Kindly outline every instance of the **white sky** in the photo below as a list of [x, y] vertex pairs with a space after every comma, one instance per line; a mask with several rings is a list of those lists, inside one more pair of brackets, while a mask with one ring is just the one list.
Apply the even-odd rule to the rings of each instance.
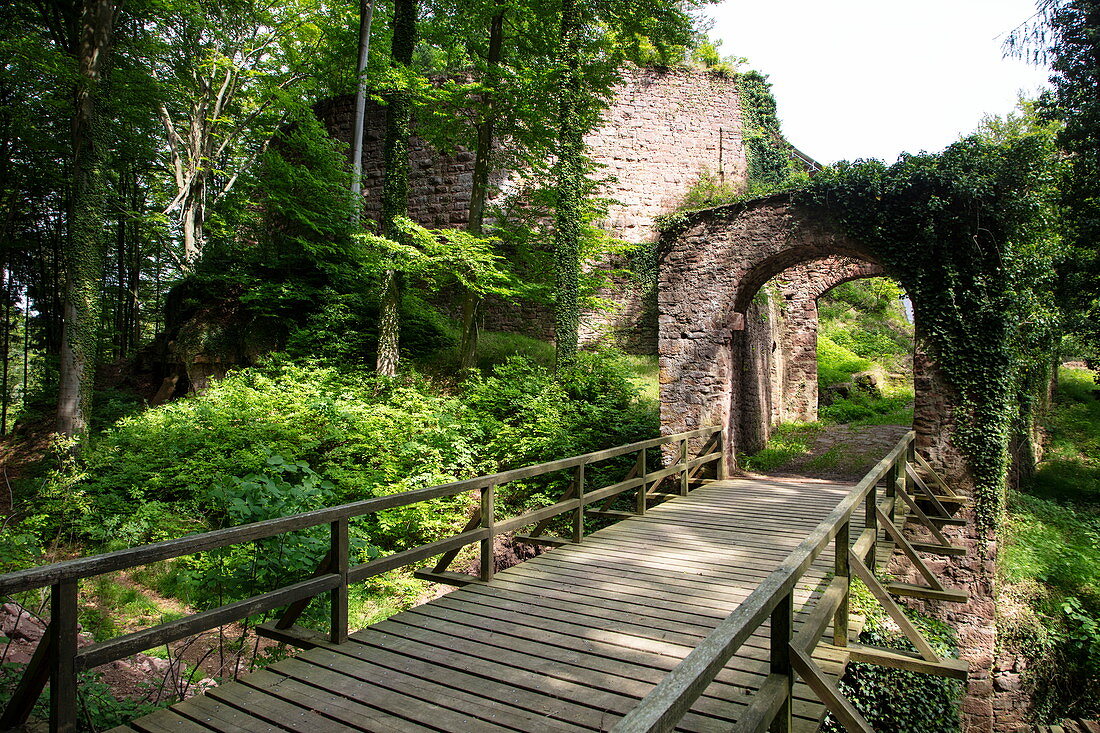
[[803, 152], [826, 164], [845, 159], [879, 158], [892, 163], [901, 152], [936, 152], [974, 129], [985, 114], [1006, 114], [1013, 109], [1019, 90], [1033, 94], [1046, 85], [1047, 70], [1002, 57], [1001, 45], [1004, 35], [1035, 13], [1033, 0], [726, 0], [709, 10], [717, 22], [710, 35], [721, 40], [720, 54], [747, 57], [750, 66], [769, 76], [785, 136]]

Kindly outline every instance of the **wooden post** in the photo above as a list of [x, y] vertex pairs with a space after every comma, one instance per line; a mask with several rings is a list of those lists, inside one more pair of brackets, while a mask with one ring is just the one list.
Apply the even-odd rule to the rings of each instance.
[[717, 479], [724, 480], [728, 478], [728, 465], [726, 451], [726, 441], [725, 428], [722, 428], [718, 434], [717, 446], [720, 456], [717, 465]]
[[48, 628], [51, 635], [50, 686], [50, 733], [74, 733], [77, 726], [77, 684], [76, 665], [77, 643], [77, 580], [62, 580], [51, 587], [51, 620]]
[[[886, 497], [893, 500], [890, 504], [895, 508], [898, 501], [896, 494], [899, 477], [898, 465], [895, 461], [886, 473]], [[891, 509], [889, 516], [893, 520], [894, 509]]]
[[644, 515], [647, 509], [646, 502], [646, 498], [648, 486], [646, 479], [647, 470], [646, 463], [646, 452], [643, 448], [639, 452], [636, 464], [636, 474], [642, 481], [637, 493], [636, 500], [635, 513], [639, 515]]
[[793, 616], [793, 595], [789, 593], [781, 598], [771, 615], [770, 658], [770, 673], [784, 675], [786, 679], [786, 689], [783, 701], [769, 728], [772, 733], [790, 733], [792, 729], [792, 706], [794, 675], [790, 657], [790, 645], [792, 636]]
[[688, 469], [688, 441], [684, 439], [680, 441], [680, 460], [681, 470], [680, 495], [685, 497], [688, 493], [689, 478]]
[[845, 588], [843, 597], [834, 615], [833, 623], [834, 631], [834, 645], [841, 647], [847, 646], [849, 629], [849, 605], [850, 583], [849, 555], [850, 541], [850, 524], [846, 520], [839, 528], [834, 540], [834, 571], [835, 577], [845, 579]]
[[876, 556], [878, 536], [877, 508], [877, 483], [871, 486], [867, 495], [865, 502], [865, 527], [874, 530], [874, 537], [867, 555], [867, 563], [870, 568], [875, 568], [877, 561]]
[[330, 523], [330, 572], [341, 575], [341, 584], [330, 592], [330, 641], [335, 644], [341, 644], [347, 641], [348, 635], [348, 579], [349, 557], [349, 521], [346, 516]]
[[572, 535], [572, 541], [578, 543], [583, 540], [584, 528], [584, 504], [585, 482], [585, 468], [584, 464], [579, 464], [575, 470], [575, 476], [576, 496], [578, 503], [577, 509], [574, 514], [574, 523]]
[[480, 499], [481, 521], [481, 526], [489, 531], [488, 536], [480, 542], [480, 580], [487, 582], [492, 579], [495, 571], [494, 541], [495, 531], [495, 484], [490, 484], [481, 489]]

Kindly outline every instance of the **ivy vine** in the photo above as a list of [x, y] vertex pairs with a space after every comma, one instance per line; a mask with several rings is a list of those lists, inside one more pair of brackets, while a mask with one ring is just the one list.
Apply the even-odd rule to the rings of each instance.
[[795, 180], [804, 176], [800, 166], [791, 158], [791, 147], [782, 135], [777, 114], [777, 105], [766, 76], [756, 71], [749, 71], [738, 75], [739, 96], [742, 113], [742, 131], [748, 166], [748, 189], [750, 194], [759, 194], [790, 187]]
[[919, 333], [957, 394], [955, 444], [970, 464], [978, 526], [985, 531], [997, 527], [1003, 503], [1009, 440], [1020, 413], [1021, 395], [1027, 392], [1052, 345], [1055, 319], [1049, 297], [1050, 284], [1044, 282], [1056, 240], [1051, 231], [1055, 157], [1049, 137], [1029, 136], [998, 144], [970, 137], [935, 155], [905, 155], [890, 167], [876, 161], [839, 164], [818, 174], [810, 183], [793, 194], [796, 203], [820, 208], [854, 239], [861, 242], [902, 283], [912, 299]]

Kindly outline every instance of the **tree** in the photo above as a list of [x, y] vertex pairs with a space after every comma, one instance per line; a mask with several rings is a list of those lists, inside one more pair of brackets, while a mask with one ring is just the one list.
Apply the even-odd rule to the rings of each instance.
[[175, 0], [148, 23], [152, 72], [162, 84], [163, 94], [158, 111], [165, 133], [168, 167], [176, 191], [164, 211], [176, 215], [183, 244], [183, 262], [190, 266], [201, 255], [210, 207], [223, 200], [264, 151], [305, 91], [301, 86], [312, 78], [307, 67], [321, 38], [316, 25], [320, 10], [307, 0], [266, 5], [232, 0]]
[[[356, 88], [355, 111], [351, 156], [352, 166], [351, 193], [357, 197], [361, 195], [363, 142], [367, 91], [367, 68], [369, 56], [370, 32], [374, 8], [374, 0], [360, 0], [359, 48], [356, 71], [357, 84]], [[360, 206], [356, 206], [355, 220], [358, 221]], [[356, 204], [361, 202], [356, 197]]]
[[1039, 0], [1036, 15], [1010, 35], [1006, 45], [1007, 52], [1051, 62], [1053, 92], [1044, 98], [1046, 111], [1064, 124], [1056, 140], [1068, 157], [1061, 182], [1062, 228], [1064, 253], [1059, 264], [1059, 293], [1068, 328], [1090, 345], [1093, 358], [1100, 357], [1100, 191], [1100, 0]]
[[[394, 89], [387, 96], [387, 118], [383, 152], [384, 172], [380, 229], [384, 238], [399, 241], [403, 236], [396, 223], [398, 219], [406, 216], [408, 209], [409, 170], [408, 149], [412, 111], [412, 102], [408, 76], [416, 43], [417, 21], [417, 0], [395, 0], [391, 54], [392, 63], [397, 77]], [[379, 329], [376, 369], [381, 374], [392, 376], [396, 374], [399, 358], [401, 284], [399, 273], [394, 269], [386, 269], [381, 277]]]
[[103, 177], [106, 154], [98, 108], [103, 76], [111, 49], [112, 35], [117, 10], [113, 0], [85, 0], [80, 15], [80, 30], [76, 51], [78, 69], [73, 120], [73, 182], [70, 238], [66, 248], [66, 280], [59, 394], [57, 415], [59, 432], [68, 436], [79, 436], [86, 431], [90, 414], [92, 382], [94, 375], [105, 230], [104, 221], [106, 189]]

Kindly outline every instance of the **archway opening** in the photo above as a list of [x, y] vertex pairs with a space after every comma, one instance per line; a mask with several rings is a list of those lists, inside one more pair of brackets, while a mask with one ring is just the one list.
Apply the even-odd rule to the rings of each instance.
[[913, 423], [914, 389], [913, 368], [914, 326], [904, 289], [876, 263], [850, 255], [826, 255], [806, 259], [784, 268], [758, 287], [744, 307], [743, 329], [731, 341], [733, 368], [731, 372], [731, 432], [736, 433], [738, 464], [750, 470], [840, 477], [862, 475]]

